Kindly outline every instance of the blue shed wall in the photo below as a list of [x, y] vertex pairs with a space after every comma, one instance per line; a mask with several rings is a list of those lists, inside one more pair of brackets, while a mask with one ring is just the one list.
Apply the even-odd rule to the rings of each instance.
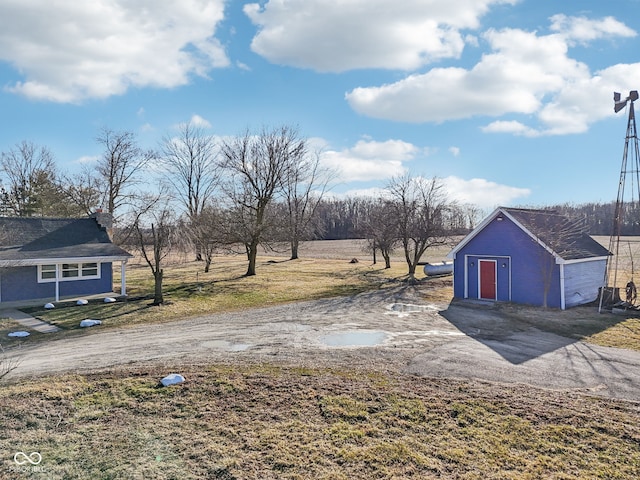
[[477, 267], [479, 258], [498, 260], [497, 279], [497, 300], [510, 300], [514, 302], [535, 305], [543, 305], [545, 269], [551, 269], [551, 284], [547, 299], [547, 305], [551, 307], [560, 307], [561, 296], [560, 287], [560, 268], [555, 263], [554, 258], [529, 236], [505, 216], [502, 221], [494, 219], [463, 247], [457, 252], [454, 261], [454, 297], [465, 298], [465, 282], [467, 282], [467, 298], [478, 298], [478, 278]]
[[[0, 269], [0, 301], [4, 302], [51, 298], [55, 298], [55, 282], [38, 283], [37, 278], [38, 272], [36, 266], [26, 266]], [[113, 283], [112, 262], [101, 263], [101, 278], [90, 280], [64, 281], [59, 282], [59, 297], [70, 296], [77, 296], [98, 294], [111, 292]]]

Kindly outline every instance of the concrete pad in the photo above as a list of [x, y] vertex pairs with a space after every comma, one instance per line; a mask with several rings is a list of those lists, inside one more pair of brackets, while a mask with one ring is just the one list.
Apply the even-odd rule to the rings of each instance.
[[23, 327], [42, 333], [55, 333], [61, 330], [58, 327], [35, 318], [19, 310], [10, 308], [11, 309], [6, 309], [0, 310], [0, 317], [8, 317], [17, 322]]

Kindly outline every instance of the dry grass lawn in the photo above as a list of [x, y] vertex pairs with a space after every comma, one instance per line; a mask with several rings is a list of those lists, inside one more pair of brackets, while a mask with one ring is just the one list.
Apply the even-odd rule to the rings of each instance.
[[[236, 364], [195, 366], [184, 371], [186, 383], [168, 388], [158, 388], [161, 369], [137, 369], [82, 376], [74, 375], [25, 382], [0, 388], [0, 451], [5, 452], [0, 465], [0, 478], [97, 479], [406, 479], [597, 479], [632, 479], [640, 477], [640, 433], [638, 405], [535, 389], [448, 380], [436, 380], [366, 371], [299, 368]], [[42, 473], [18, 469], [12, 458], [15, 451], [40, 452]]]

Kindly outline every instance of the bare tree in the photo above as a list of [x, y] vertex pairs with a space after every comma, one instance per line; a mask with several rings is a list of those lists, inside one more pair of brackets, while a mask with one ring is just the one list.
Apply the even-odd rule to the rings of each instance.
[[163, 291], [164, 265], [167, 257], [172, 250], [177, 238], [176, 224], [174, 214], [167, 201], [161, 201], [162, 194], [153, 196], [148, 196], [139, 202], [135, 209], [135, 215], [131, 228], [137, 240], [136, 245], [150, 269], [154, 278], [154, 296], [153, 305], [159, 305], [164, 303]]
[[409, 281], [415, 280], [415, 271], [420, 259], [427, 249], [434, 246], [446, 244], [449, 239], [448, 229], [446, 225], [449, 205], [446, 200], [443, 190], [443, 183], [436, 178], [428, 179], [420, 177], [415, 178], [408, 175], [392, 179], [387, 187], [392, 207], [393, 216], [389, 221], [395, 221], [398, 231], [398, 237], [403, 249], [408, 268]]
[[190, 232], [189, 236], [194, 243], [200, 247], [199, 251], [204, 264], [204, 272], [208, 273], [213, 259], [213, 255], [229, 243], [228, 239], [229, 237], [227, 217], [221, 209], [212, 205], [205, 205], [199, 214], [197, 222], [188, 222], [187, 228]]
[[466, 218], [466, 229], [471, 232], [476, 226], [479, 220], [485, 216], [481, 208], [473, 204], [467, 203], [461, 206], [462, 211]]
[[138, 183], [141, 171], [155, 156], [154, 151], [144, 150], [138, 146], [135, 136], [132, 132], [127, 131], [117, 132], [104, 127], [100, 132], [96, 140], [104, 149], [102, 156], [95, 167], [100, 178], [103, 201], [103, 207], [116, 219], [116, 211], [123, 206], [132, 202], [136, 193], [131, 187]]
[[[179, 135], [175, 137], [164, 137], [161, 149], [162, 161], [166, 171], [166, 179], [172, 187], [175, 195], [183, 205], [192, 230], [203, 230], [199, 224], [203, 221], [200, 217], [205, 207], [214, 194], [219, 183], [220, 177], [220, 170], [217, 155], [217, 149], [215, 141], [200, 128], [190, 122], [181, 125]], [[196, 250], [196, 260], [203, 260], [201, 251], [204, 246], [200, 242], [203, 238], [193, 238]]]
[[61, 187], [65, 195], [71, 204], [75, 205], [77, 209], [87, 215], [94, 213], [97, 207], [101, 205], [102, 197], [100, 180], [90, 168], [84, 166], [80, 173], [70, 176], [64, 176], [61, 181]]
[[234, 232], [238, 241], [244, 245], [248, 260], [247, 276], [256, 275], [256, 261], [259, 245], [266, 240], [269, 229], [273, 227], [273, 217], [268, 210], [272, 202], [290, 173], [292, 163], [297, 162], [305, 150], [305, 141], [299, 138], [297, 130], [284, 126], [271, 130], [263, 129], [260, 135], [253, 135], [248, 131], [243, 135], [223, 143], [221, 150], [223, 167], [229, 174], [229, 180], [223, 187], [232, 204]]
[[299, 258], [299, 245], [302, 240], [309, 237], [313, 229], [313, 224], [316, 219], [316, 210], [328, 188], [329, 184], [335, 173], [321, 167], [319, 154], [309, 155], [306, 151], [306, 146], [291, 159], [291, 166], [284, 180], [283, 187], [285, 203], [287, 208], [287, 235], [290, 245], [292, 260]]
[[398, 227], [397, 222], [393, 221], [395, 213], [394, 205], [390, 201], [381, 198], [373, 201], [369, 204], [369, 212], [366, 218], [362, 223], [360, 228], [368, 240], [368, 249], [373, 252], [374, 260], [376, 264], [376, 250], [380, 252], [385, 262], [385, 268], [391, 268], [390, 260], [391, 254], [398, 242]]
[[3, 213], [7, 215], [28, 217], [36, 215], [41, 216], [56, 214], [60, 215], [65, 206], [62, 193], [58, 184], [58, 173], [53, 154], [45, 147], [40, 147], [31, 142], [23, 141], [7, 152], [2, 152], [0, 159], [0, 168], [7, 185], [2, 187], [1, 196]]
[[561, 257], [570, 252], [580, 243], [585, 232], [585, 224], [582, 218], [573, 219], [560, 214], [554, 210], [533, 210], [529, 212], [522, 211], [523, 219], [526, 219], [527, 225], [535, 238], [537, 259], [536, 264], [540, 274], [540, 282], [542, 289], [542, 306], [547, 309], [549, 293], [554, 282], [554, 276], [558, 274], [557, 257]]

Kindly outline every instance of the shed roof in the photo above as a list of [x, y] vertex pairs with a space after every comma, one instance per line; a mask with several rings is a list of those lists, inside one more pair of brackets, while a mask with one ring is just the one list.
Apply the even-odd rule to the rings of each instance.
[[75, 258], [115, 257], [122, 259], [130, 257], [129, 253], [112, 243], [106, 230], [98, 222], [95, 218], [40, 218], [0, 217], [0, 263], [27, 263], [36, 260]]
[[574, 221], [556, 211], [550, 210], [511, 208], [499, 207], [453, 249], [450, 254], [454, 254], [465, 245], [492, 221], [500, 215], [504, 215], [549, 251], [563, 260], [574, 260], [610, 256], [610, 252], [586, 233], [579, 222]]

